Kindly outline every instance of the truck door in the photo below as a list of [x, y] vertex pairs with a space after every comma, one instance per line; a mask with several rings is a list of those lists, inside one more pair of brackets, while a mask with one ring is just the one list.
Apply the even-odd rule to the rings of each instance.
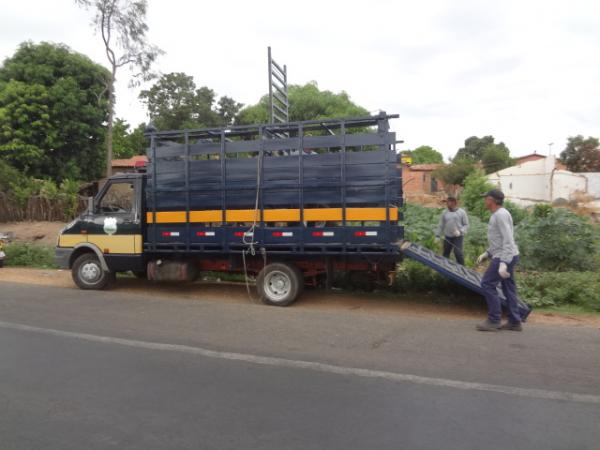
[[128, 270], [137, 271], [144, 270], [142, 254], [141, 192], [141, 178], [116, 178], [108, 181], [96, 198], [94, 204], [94, 214], [88, 216], [85, 225], [89, 243], [95, 244], [103, 254], [110, 270], [115, 271], [124, 271]]

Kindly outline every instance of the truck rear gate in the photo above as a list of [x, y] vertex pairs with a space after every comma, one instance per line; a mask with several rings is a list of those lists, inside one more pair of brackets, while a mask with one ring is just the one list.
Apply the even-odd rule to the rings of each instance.
[[[467, 268], [420, 245], [407, 241], [403, 241], [400, 245], [401, 252], [410, 258], [428, 266], [445, 277], [463, 286], [470, 290], [483, 296], [484, 292], [481, 285], [482, 275], [478, 272], [472, 269]], [[506, 307], [506, 298], [500, 287], [498, 287], [498, 294], [502, 302], [502, 306]], [[522, 300], [519, 300], [519, 307], [523, 312], [531, 310]]]

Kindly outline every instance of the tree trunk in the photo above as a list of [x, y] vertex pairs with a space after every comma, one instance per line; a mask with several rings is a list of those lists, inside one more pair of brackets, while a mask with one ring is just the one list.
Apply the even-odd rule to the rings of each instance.
[[108, 103], [108, 122], [107, 126], [106, 147], [107, 151], [106, 168], [106, 177], [109, 178], [112, 174], [113, 145], [113, 132], [114, 110], [115, 101], [114, 96], [115, 72], [115, 68], [113, 68], [112, 76], [107, 90], [109, 102]]

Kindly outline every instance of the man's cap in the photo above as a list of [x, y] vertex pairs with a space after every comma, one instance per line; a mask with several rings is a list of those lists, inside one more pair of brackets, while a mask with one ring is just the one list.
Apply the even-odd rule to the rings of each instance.
[[450, 195], [448, 197], [447, 195], [446, 201], [456, 201], [458, 197]]
[[482, 193], [482, 197], [491, 197], [495, 200], [499, 201], [503, 201], [505, 197], [503, 192], [497, 189], [493, 189], [483, 194]]

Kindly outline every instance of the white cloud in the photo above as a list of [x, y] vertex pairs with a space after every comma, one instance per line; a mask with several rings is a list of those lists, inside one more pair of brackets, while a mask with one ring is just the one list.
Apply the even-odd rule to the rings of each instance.
[[[181, 71], [193, 75], [198, 85], [205, 85], [247, 104], [256, 102], [266, 90], [266, 46], [271, 45], [277, 60], [288, 65], [290, 81], [297, 84], [317, 79], [321, 88], [347, 91], [356, 102], [371, 110], [381, 109], [402, 115], [393, 125], [408, 148], [430, 143], [450, 157], [468, 136], [490, 134], [505, 142], [516, 154], [534, 151], [545, 152], [550, 141], [558, 151], [570, 134], [600, 135], [600, 58], [600, 3], [591, 1], [483, 1], [479, 0], [431, 1], [343, 1], [288, 3], [273, 0], [254, 2], [235, 0], [224, 2], [200, 2], [192, 0], [149, 0], [150, 39], [166, 51], [157, 68], [162, 72]], [[77, 8], [72, 0], [10, 2], [0, 19], [0, 57], [9, 57], [23, 40], [63, 42], [104, 65], [104, 55], [99, 39], [89, 26], [91, 15]], [[136, 92], [127, 88], [126, 73], [120, 73], [118, 89], [118, 115], [135, 124], [146, 118]]]

